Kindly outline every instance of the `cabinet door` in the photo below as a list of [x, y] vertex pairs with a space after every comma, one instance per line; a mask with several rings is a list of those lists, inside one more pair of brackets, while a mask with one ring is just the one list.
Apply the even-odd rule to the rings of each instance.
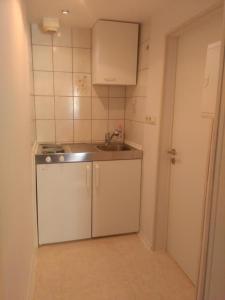
[[38, 215], [39, 243], [42, 244], [89, 238], [91, 237], [91, 199], [92, 165], [91, 163], [69, 163], [65, 164], [37, 165], [37, 193]]
[[93, 80], [93, 84], [122, 85], [136, 85], [137, 65], [138, 39], [138, 24], [110, 21], [99, 20], [94, 26], [92, 39], [93, 47], [92, 56], [93, 54], [92, 64]]
[[93, 237], [110, 235], [135, 232], [139, 231], [140, 196], [141, 166], [141, 160], [125, 160], [121, 161], [115, 161], [93, 162], [93, 205], [92, 228], [92, 235]]

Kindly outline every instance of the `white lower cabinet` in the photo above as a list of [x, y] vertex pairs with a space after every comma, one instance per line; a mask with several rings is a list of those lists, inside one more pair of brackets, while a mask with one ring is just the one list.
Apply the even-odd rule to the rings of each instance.
[[68, 163], [37, 165], [37, 190], [38, 214], [39, 244], [43, 244], [52, 243], [89, 238], [91, 238], [91, 197], [92, 175], [92, 163]]
[[120, 161], [109, 161], [73, 163], [45, 164], [37, 165], [37, 195], [38, 217], [39, 245], [45, 244], [84, 239], [88, 238], [126, 233], [137, 232], [139, 228], [140, 198], [141, 172], [141, 160], [122, 160]]
[[137, 232], [139, 229], [140, 201], [141, 170], [141, 160], [122, 160], [118, 161], [109, 161], [93, 162], [93, 197], [92, 220], [92, 236], [95, 237], [119, 234], [126, 233]]

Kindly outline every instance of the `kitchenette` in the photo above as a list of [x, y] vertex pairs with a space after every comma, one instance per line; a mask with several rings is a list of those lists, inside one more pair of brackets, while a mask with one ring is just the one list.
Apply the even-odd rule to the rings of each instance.
[[1, 127], [0, 248], [0, 300], [203, 300], [222, 299], [224, 295], [224, 216], [223, 143], [224, 95], [223, 91], [224, 21], [224, 9], [220, 0], [124, 0], [116, 1], [94, 0], [2, 0], [0, 4], [0, 92], [1, 106], [0, 115]]
[[[37, 216], [38, 238], [39, 245], [139, 232], [141, 197], [141, 174], [143, 153], [140, 145], [127, 141], [125, 130], [125, 108], [126, 86], [134, 86], [137, 82], [137, 68], [139, 25], [134, 23], [100, 20], [95, 23], [92, 30], [82, 29], [58, 28], [59, 24], [56, 19], [44, 18], [42, 25], [32, 24], [34, 87], [37, 139], [38, 145], [35, 157], [36, 167], [37, 197]], [[59, 32], [51, 34], [54, 30]]]
[[41, 245], [50, 243], [54, 243], [121, 234], [139, 232], [140, 213], [141, 171], [142, 151], [125, 144], [111, 143], [113, 144], [85, 144], [39, 145], [36, 156], [37, 184], [37, 200], [39, 243]]

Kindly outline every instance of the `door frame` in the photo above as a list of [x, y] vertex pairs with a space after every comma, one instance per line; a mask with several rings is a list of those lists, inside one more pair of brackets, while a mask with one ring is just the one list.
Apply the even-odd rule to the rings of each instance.
[[[156, 204], [154, 224], [153, 250], [166, 250], [168, 225], [169, 200], [170, 174], [171, 164], [168, 158], [167, 152], [171, 145], [173, 124], [175, 97], [176, 74], [178, 42], [180, 36], [184, 29], [189, 25], [199, 21], [203, 17], [208, 15], [223, 7], [220, 5], [194, 18], [166, 36], [166, 43], [165, 60], [164, 75], [163, 96], [161, 113], [159, 149], [158, 170], [157, 181]], [[196, 298], [198, 300], [203, 300], [210, 293], [206, 288], [206, 284], [210, 276], [210, 271], [208, 267], [212, 264], [213, 248], [213, 244], [215, 232], [215, 228], [212, 223], [216, 218], [216, 205], [218, 202], [219, 180], [221, 171], [220, 167], [223, 148], [224, 144], [223, 139], [225, 132], [225, 67], [223, 77], [223, 66], [225, 49], [224, 45], [225, 37], [225, 10], [224, 8], [223, 21], [223, 32], [221, 48], [221, 57], [220, 72], [218, 90], [216, 115], [214, 121], [214, 134], [210, 157], [210, 163], [208, 171], [207, 182], [205, 190], [205, 211], [202, 237], [202, 241], [200, 261]], [[223, 94], [222, 93], [222, 85], [224, 85]]]

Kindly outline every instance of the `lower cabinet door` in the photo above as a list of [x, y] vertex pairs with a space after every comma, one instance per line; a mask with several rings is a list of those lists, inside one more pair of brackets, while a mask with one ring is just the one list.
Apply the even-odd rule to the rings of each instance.
[[141, 168], [141, 160], [123, 160], [119, 161], [111, 161], [93, 162], [93, 195], [92, 236], [94, 237], [128, 233], [137, 232], [139, 229], [140, 201]]
[[52, 243], [89, 238], [91, 237], [91, 199], [92, 177], [92, 163], [59, 163], [61, 164], [37, 165], [37, 195], [38, 217], [39, 244], [43, 244]]

